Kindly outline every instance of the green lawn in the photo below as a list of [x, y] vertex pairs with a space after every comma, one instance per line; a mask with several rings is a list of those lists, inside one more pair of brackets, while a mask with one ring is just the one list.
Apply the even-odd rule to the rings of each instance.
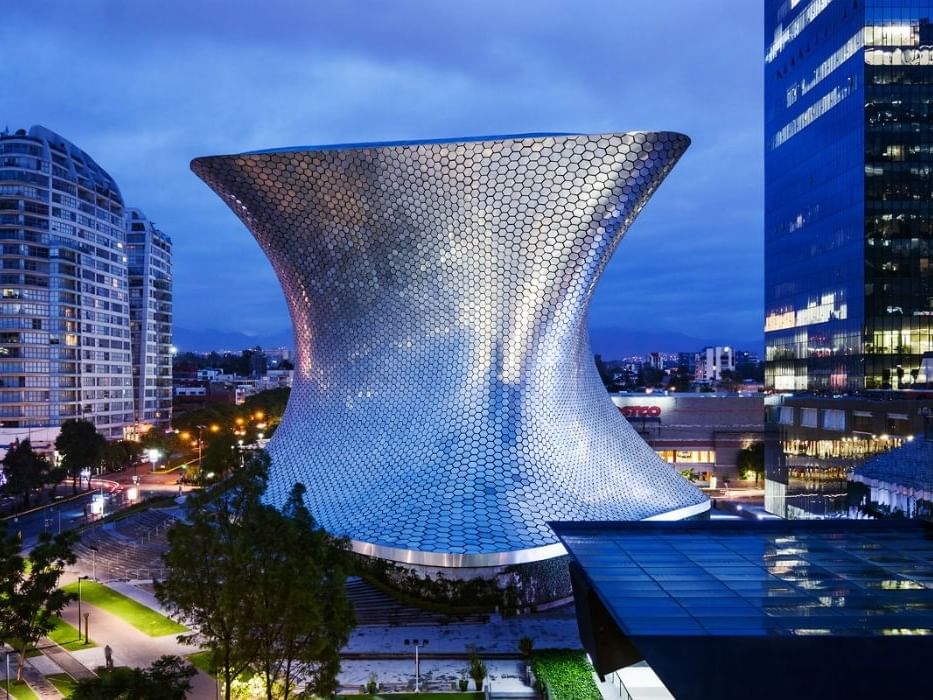
[[76, 681], [66, 674], [53, 674], [46, 677], [62, 695], [66, 698], [70, 697], [76, 685]]
[[82, 637], [77, 629], [59, 617], [55, 617], [55, 627], [47, 636], [52, 640], [68, 651], [75, 651], [81, 649], [93, 647], [97, 645], [93, 642], [86, 644], [78, 639]]
[[[189, 631], [186, 627], [143, 605], [101, 584], [91, 581], [87, 581], [82, 584], [82, 600], [119, 617], [145, 634], [152, 637], [183, 633]], [[64, 586], [64, 590], [77, 594], [78, 582]]]
[[[194, 667], [212, 677], [216, 678], [218, 676], [210, 670], [210, 660], [211, 652], [206, 650], [186, 656], [187, 659]], [[238, 679], [242, 681], [247, 681], [254, 676], [252, 671], [246, 670], [239, 675]]]
[[28, 686], [25, 682], [13, 680], [10, 684], [10, 695], [17, 700], [36, 700], [38, 697]]

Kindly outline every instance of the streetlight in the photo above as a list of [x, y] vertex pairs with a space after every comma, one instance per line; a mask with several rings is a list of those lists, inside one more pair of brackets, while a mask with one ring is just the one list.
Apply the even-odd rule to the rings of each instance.
[[158, 461], [162, 455], [161, 454], [160, 450], [153, 448], [147, 450], [147, 455], [149, 460], [151, 464], [151, 469], [153, 472], [156, 470]]
[[90, 578], [88, 575], [78, 576], [78, 627], [79, 637], [78, 641], [81, 642], [81, 630], [82, 608], [82, 598], [81, 587], [82, 581]]
[[429, 643], [427, 639], [405, 639], [404, 642], [405, 645], [413, 644], [415, 648], [415, 669], [416, 673], [415, 686], [415, 692], [416, 694], [420, 692], [419, 686], [420, 682], [420, 671], [419, 650], [420, 646], [425, 646]]
[[193, 427], [198, 428], [198, 468], [201, 468], [201, 450], [204, 443], [203, 437], [204, 431], [209, 429], [212, 433], [216, 433], [220, 430], [220, 426], [215, 423], [213, 423], [210, 428], [205, 425], [197, 425]]

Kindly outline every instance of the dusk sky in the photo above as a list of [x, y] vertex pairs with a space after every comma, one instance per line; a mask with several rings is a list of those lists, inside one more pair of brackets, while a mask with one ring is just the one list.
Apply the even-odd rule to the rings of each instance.
[[178, 327], [270, 334], [290, 326], [282, 294], [269, 264], [244, 226], [187, 167], [192, 157], [295, 145], [550, 131], [589, 132], [672, 129], [690, 135], [693, 145], [624, 239], [604, 276], [591, 309], [592, 328], [674, 332], [731, 343], [759, 339], [762, 331], [762, 3], [756, 0], [469, 1], [413, 0], [382, 1], [236, 0], [34, 0], [28, 3], [5, 3], [0, 13], [0, 129], [46, 125], [85, 150], [118, 181], [127, 204], [141, 209], [174, 239], [175, 322]]

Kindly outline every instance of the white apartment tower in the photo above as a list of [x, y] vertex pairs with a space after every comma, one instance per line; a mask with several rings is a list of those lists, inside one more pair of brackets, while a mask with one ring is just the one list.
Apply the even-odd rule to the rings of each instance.
[[41, 433], [71, 418], [90, 420], [109, 439], [121, 438], [134, 418], [124, 202], [115, 181], [83, 151], [48, 129], [38, 126], [0, 135], [0, 363], [0, 443]]
[[724, 372], [735, 372], [735, 351], [732, 347], [708, 346], [702, 350], [696, 356], [695, 380], [700, 381], [717, 381], [721, 380]]
[[172, 276], [171, 269], [172, 243], [170, 238], [156, 227], [139, 209], [127, 210], [127, 245], [129, 261], [130, 322], [133, 356], [133, 379], [136, 398], [136, 421], [138, 431], [144, 431], [154, 427], [165, 429], [170, 425], [172, 405]]

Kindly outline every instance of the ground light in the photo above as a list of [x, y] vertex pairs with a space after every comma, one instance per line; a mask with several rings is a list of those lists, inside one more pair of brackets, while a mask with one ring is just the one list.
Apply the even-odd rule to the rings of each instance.
[[151, 464], [151, 470], [154, 471], [156, 470], [158, 461], [161, 457], [161, 453], [158, 449], [152, 448], [147, 450], [147, 455], [149, 460]]

